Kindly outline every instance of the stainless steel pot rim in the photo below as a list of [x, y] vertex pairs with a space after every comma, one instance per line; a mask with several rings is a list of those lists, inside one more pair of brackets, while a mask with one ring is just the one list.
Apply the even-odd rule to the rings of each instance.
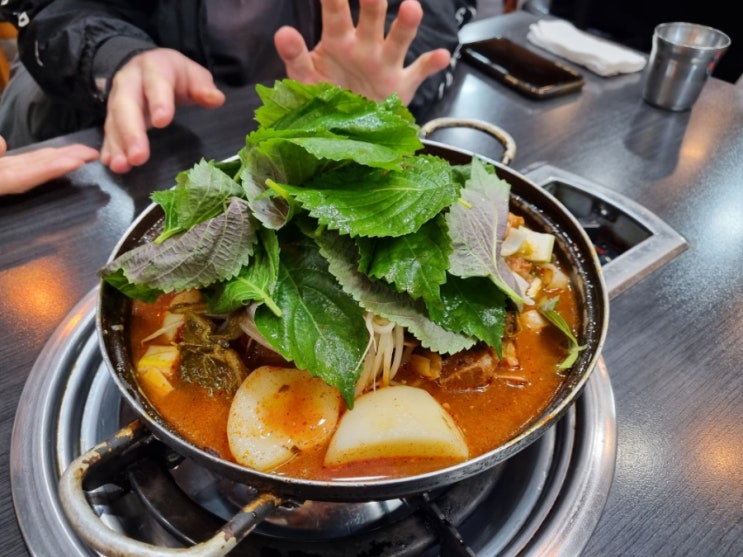
[[[379, 480], [351, 481], [318, 481], [293, 478], [251, 470], [213, 456], [187, 442], [156, 416], [154, 409], [143, 408], [144, 396], [121, 375], [126, 375], [125, 363], [110, 356], [112, 329], [121, 324], [107, 323], [102, 309], [104, 297], [108, 295], [105, 286], [101, 289], [97, 320], [101, 350], [115, 380], [125, 397], [156, 436], [166, 443], [209, 466], [217, 466], [226, 476], [248, 483], [255, 483], [258, 488], [306, 499], [353, 500], [386, 499], [423, 491], [440, 486], [442, 482], [451, 483], [467, 478], [507, 458], [538, 438], [550, 424], [560, 417], [580, 393], [600, 356], [608, 323], [608, 296], [600, 270], [600, 265], [590, 240], [576, 219], [552, 196], [509, 167], [480, 155], [423, 138], [425, 147], [446, 157], [467, 160], [476, 155], [490, 163], [516, 183], [511, 185], [518, 195], [525, 193], [538, 198], [540, 202], [533, 211], [538, 218], [549, 220], [547, 213], [556, 213], [563, 224], [570, 227], [569, 250], [578, 245], [583, 248], [580, 254], [585, 260], [580, 262], [592, 276], [592, 284], [584, 286], [587, 294], [595, 298], [586, 305], [593, 305], [601, 321], [587, 325], [593, 336], [591, 349], [583, 353], [575, 367], [583, 371], [572, 375], [568, 394], [563, 393], [537, 421], [505, 444], [487, 453], [446, 469], [410, 477]], [[126, 248], [132, 237], [142, 233], [141, 227], [152, 226], [153, 216], [161, 209], [156, 205], [152, 205], [138, 217], [113, 251], [111, 259]]]

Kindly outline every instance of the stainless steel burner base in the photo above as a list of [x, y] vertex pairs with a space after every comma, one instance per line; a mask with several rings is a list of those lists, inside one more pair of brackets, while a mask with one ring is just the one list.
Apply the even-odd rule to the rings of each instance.
[[[595, 528], [607, 498], [613, 476], [616, 453], [616, 424], [613, 393], [607, 371], [601, 359], [577, 402], [557, 424], [539, 440], [499, 466], [496, 485], [468, 516], [457, 516], [457, 508], [442, 508], [446, 517], [453, 517], [466, 544], [479, 556], [579, 555]], [[12, 494], [19, 524], [31, 555], [91, 556], [97, 554], [80, 541], [70, 527], [58, 500], [57, 485], [61, 473], [76, 456], [121, 429], [123, 402], [102, 361], [95, 332], [95, 289], [72, 310], [50, 339], [34, 365], [21, 396], [13, 430], [10, 465]], [[179, 547], [179, 540], [154, 520], [143, 519], [146, 513], [140, 500], [133, 492], [123, 493], [114, 487], [96, 495], [96, 510], [109, 527], [158, 545]], [[280, 540], [252, 533], [233, 553], [237, 555], [270, 546], [272, 555], [345, 555], [356, 553], [365, 535], [370, 543], [378, 539], [382, 530], [353, 535], [353, 539], [302, 541]], [[435, 534], [431, 540], [415, 548], [416, 554], [430, 545], [425, 555], [439, 555]], [[375, 555], [399, 555], [407, 553], [392, 544]], [[425, 523], [422, 530], [432, 531]]]

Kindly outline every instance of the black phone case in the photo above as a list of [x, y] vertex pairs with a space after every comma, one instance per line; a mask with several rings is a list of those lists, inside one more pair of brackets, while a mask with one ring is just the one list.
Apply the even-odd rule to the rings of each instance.
[[510, 87], [531, 98], [543, 99], [580, 91], [585, 83], [583, 75], [575, 70], [556, 61], [547, 58], [506, 38], [494, 37], [489, 39], [463, 44], [461, 52], [465, 61]]

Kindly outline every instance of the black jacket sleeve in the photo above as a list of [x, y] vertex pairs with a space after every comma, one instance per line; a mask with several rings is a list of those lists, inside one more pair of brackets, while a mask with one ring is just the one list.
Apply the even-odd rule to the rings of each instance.
[[20, 59], [33, 77], [46, 93], [61, 101], [87, 108], [103, 107], [105, 96], [97, 85], [108, 83], [117, 69], [136, 53], [157, 47], [149, 33], [151, 9], [147, 2], [129, 1], [112, 1], [106, 2], [59, 0], [9, 1], [3, 9], [13, 14], [18, 30], [18, 48]]

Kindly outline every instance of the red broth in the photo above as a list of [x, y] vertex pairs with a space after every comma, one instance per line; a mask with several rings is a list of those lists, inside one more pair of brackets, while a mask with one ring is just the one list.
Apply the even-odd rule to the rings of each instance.
[[[471, 458], [489, 452], [526, 429], [547, 407], [561, 387], [566, 378], [556, 370], [565, 356], [566, 338], [552, 326], [536, 331], [523, 328], [511, 337], [518, 362], [516, 369], [503, 360], [497, 363], [494, 378], [485, 384], [472, 389], [448, 388], [440, 381], [423, 379], [403, 365], [393, 382], [423, 387], [450, 413], [464, 435]], [[229, 449], [226, 429], [231, 397], [222, 393], [210, 394], [202, 387], [179, 379], [177, 372], [172, 381], [174, 389], [164, 397], [142, 384], [141, 388], [154, 407], [185, 439], [204, 450], [229, 461], [235, 461]], [[292, 460], [271, 471], [279, 475], [316, 480], [402, 477], [431, 471], [455, 464], [452, 460], [432, 458], [400, 458], [358, 462], [335, 467], [323, 466], [326, 445], [315, 450], [298, 453]], [[133, 305], [131, 335], [134, 362], [138, 361], [150, 344], [164, 344], [162, 337], [142, 341], [158, 329], [173, 295], [165, 295], [152, 305], [135, 301]], [[577, 321], [577, 303], [573, 292], [569, 289], [560, 292], [559, 311], [570, 326], [575, 328]], [[267, 363], [246, 355], [244, 359], [251, 369], [261, 364], [277, 365], [275, 354]], [[456, 371], [457, 355], [444, 361], [444, 371]]]

